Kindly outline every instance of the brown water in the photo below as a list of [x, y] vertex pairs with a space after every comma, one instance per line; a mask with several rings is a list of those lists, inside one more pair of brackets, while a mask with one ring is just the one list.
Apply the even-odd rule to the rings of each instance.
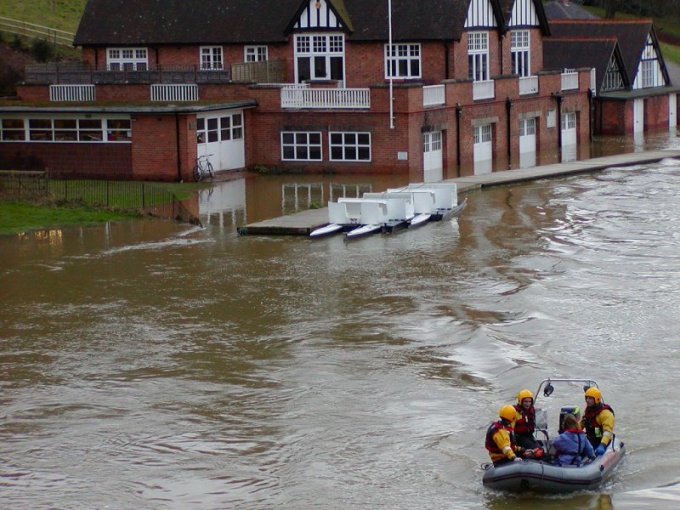
[[[613, 169], [590, 175], [497, 188], [469, 195], [469, 207], [457, 221], [431, 224], [420, 229], [345, 243], [340, 236], [318, 241], [295, 237], [238, 237], [233, 230], [248, 214], [237, 184], [225, 183], [199, 200], [206, 229], [155, 221], [49, 231], [0, 239], [0, 365], [0, 507], [10, 509], [228, 509], [312, 508], [477, 509], [638, 508], [635, 497], [667, 509], [659, 492], [628, 494], [679, 482], [676, 384], [680, 358], [676, 340], [680, 303], [680, 166], [669, 160], [652, 166]], [[487, 460], [482, 441], [488, 423], [522, 386], [535, 390], [541, 379], [552, 376], [596, 378], [617, 415], [617, 433], [628, 445], [630, 455], [601, 492], [561, 497], [516, 497], [484, 490], [479, 465]], [[666, 489], [677, 505], [680, 490]]]

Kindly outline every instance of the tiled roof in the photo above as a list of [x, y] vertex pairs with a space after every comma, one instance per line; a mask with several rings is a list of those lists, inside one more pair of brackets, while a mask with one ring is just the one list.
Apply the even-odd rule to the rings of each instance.
[[638, 69], [642, 53], [645, 47], [647, 38], [653, 30], [652, 20], [646, 19], [628, 20], [624, 21], [598, 19], [600, 20], [580, 20], [576, 21], [558, 20], [550, 20], [551, 32], [555, 38], [609, 38], [613, 37], [617, 38], [628, 76], [634, 78]]
[[[308, 4], [303, 0], [203, 0], [196, 2], [185, 0], [88, 0], [74, 43], [78, 45], [208, 44], [249, 43], [270, 43], [286, 41], [288, 28], [299, 10]], [[426, 4], [413, 0], [392, 0], [392, 16], [393, 40], [459, 40], [463, 31], [469, 0], [440, 0]], [[339, 18], [343, 20], [351, 40], [388, 40], [387, 0], [323, 0], [328, 2]]]
[[[560, 70], [566, 69], [595, 68], [597, 82], [596, 87], [598, 94], [605, 76], [612, 55], [616, 55], [621, 60], [616, 38], [610, 38], [566, 38], [562, 39], [548, 38], [544, 39], [543, 46], [544, 68]], [[622, 74], [625, 85], [629, 85], [629, 78], [624, 69], [620, 69]]]

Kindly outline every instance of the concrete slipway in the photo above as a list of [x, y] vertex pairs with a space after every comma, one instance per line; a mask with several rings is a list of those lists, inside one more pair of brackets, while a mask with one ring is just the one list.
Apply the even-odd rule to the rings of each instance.
[[[443, 182], [457, 182], [459, 197], [471, 191], [492, 186], [506, 185], [519, 182], [598, 171], [611, 167], [654, 163], [666, 158], [680, 158], [680, 150], [659, 150], [634, 153], [629, 153], [558, 164], [496, 172], [488, 174], [462, 177], [450, 179]], [[239, 235], [308, 235], [313, 230], [328, 223], [328, 208], [319, 208], [257, 222], [238, 228]]]

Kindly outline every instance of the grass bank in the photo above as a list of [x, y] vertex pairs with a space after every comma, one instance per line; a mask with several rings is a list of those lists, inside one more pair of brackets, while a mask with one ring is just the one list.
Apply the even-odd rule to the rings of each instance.
[[57, 205], [33, 204], [18, 202], [0, 202], [0, 235], [9, 235], [51, 228], [64, 227], [79, 225], [93, 225], [107, 222], [139, 219], [143, 216], [138, 212], [99, 210], [74, 204], [68, 205]]

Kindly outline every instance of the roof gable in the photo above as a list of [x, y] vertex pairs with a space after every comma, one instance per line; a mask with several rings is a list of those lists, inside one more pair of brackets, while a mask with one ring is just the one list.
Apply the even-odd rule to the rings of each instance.
[[[651, 19], [645, 19], [627, 20], [623, 21], [598, 19], [599, 20], [551, 20], [550, 25], [553, 36], [561, 38], [573, 37], [590, 38], [604, 38], [615, 37], [618, 41], [628, 77], [634, 77], [640, 64], [642, 53], [645, 48], [647, 37], [652, 33], [657, 49], [658, 45]], [[660, 50], [656, 49], [661, 61], [662, 61]]]
[[286, 29], [286, 34], [293, 31], [338, 29], [348, 32], [353, 32], [352, 25], [344, 5], [343, 0], [303, 0], [295, 15]]
[[624, 86], [629, 88], [631, 81], [624, 67], [620, 47], [615, 37], [603, 38], [592, 38], [575, 37], [571, 38], [546, 38], [543, 42], [543, 50], [544, 62], [549, 62], [552, 67], [557, 70], [587, 68], [595, 68], [596, 90], [599, 94], [612, 59], [617, 63]]

